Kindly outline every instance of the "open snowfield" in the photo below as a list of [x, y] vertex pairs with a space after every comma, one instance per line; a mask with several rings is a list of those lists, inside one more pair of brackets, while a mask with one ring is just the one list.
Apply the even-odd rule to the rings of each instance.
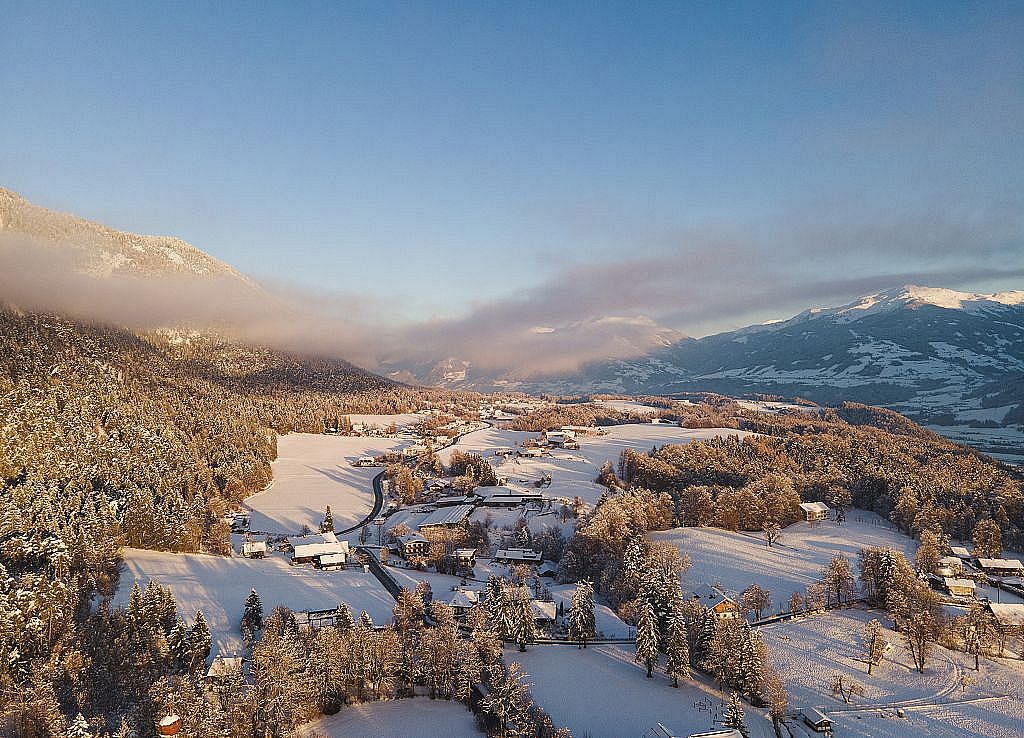
[[[362, 456], [375, 456], [408, 444], [395, 438], [354, 437], [314, 434], [288, 434], [278, 438], [278, 457], [272, 464], [274, 481], [268, 489], [246, 499], [242, 509], [250, 511], [250, 530], [291, 534], [300, 533], [305, 525], [317, 531], [323, 518], [325, 506], [330, 505], [337, 530], [357, 524], [371, 511], [374, 502], [371, 479], [382, 470], [374, 467], [353, 467], [352, 463]], [[403, 416], [369, 416], [381, 419]]]
[[376, 623], [390, 622], [394, 601], [374, 576], [357, 567], [325, 573], [308, 566], [290, 566], [284, 556], [270, 556], [261, 560], [230, 558], [200, 554], [181, 554], [134, 549], [124, 549], [125, 566], [115, 601], [116, 605], [126, 605], [134, 582], [143, 588], [153, 579], [173, 590], [181, 615], [191, 622], [197, 610], [202, 610], [213, 635], [214, 652], [226, 653], [242, 649], [239, 622], [243, 604], [252, 587], [260, 593], [265, 614], [279, 604], [295, 610], [334, 608], [343, 601], [348, 603], [356, 616], [365, 609]]
[[807, 586], [821, 578], [822, 571], [836, 553], [846, 556], [856, 569], [857, 556], [863, 547], [888, 546], [902, 551], [912, 559], [917, 547], [914, 541], [897, 530], [886, 520], [872, 513], [850, 509], [846, 522], [837, 526], [832, 520], [813, 523], [799, 522], [784, 529], [780, 538], [773, 547], [767, 548], [760, 533], [740, 533], [711, 528], [680, 528], [648, 534], [651, 539], [671, 542], [692, 559], [692, 568], [681, 576], [684, 590], [691, 591], [699, 586], [721, 584], [726, 593], [737, 594], [755, 582], [771, 593], [775, 609], [795, 591], [804, 592]]
[[688, 429], [666, 424], [627, 424], [606, 427], [607, 435], [578, 437], [580, 450], [553, 449], [549, 456], [538, 458], [510, 458], [502, 464], [493, 454], [493, 449], [515, 447], [524, 440], [538, 437], [540, 433], [512, 431], [490, 428], [469, 433], [452, 447], [438, 453], [446, 464], [453, 449], [481, 454], [494, 464], [499, 474], [508, 477], [511, 485], [529, 485], [547, 473], [552, 474], [552, 485], [544, 491], [546, 496], [571, 498], [578, 496], [590, 505], [595, 503], [605, 489], [593, 482], [605, 460], [616, 463], [621, 452], [627, 448], [648, 452], [654, 445], [681, 444], [727, 435], [748, 436], [748, 432], [722, 428], [700, 429]]
[[325, 735], [331, 738], [421, 738], [432, 737], [457, 738], [479, 738], [485, 734], [476, 729], [473, 714], [462, 703], [422, 698], [375, 702], [343, 707], [338, 714], [320, 719], [304, 726], [295, 732], [295, 738], [308, 738], [315, 735]]
[[[592, 738], [641, 738], [659, 722], [681, 736], [718, 727], [712, 721], [723, 713], [722, 694], [701, 682], [681, 680], [679, 689], [672, 688], [661, 663], [653, 679], [647, 681], [644, 669], [633, 661], [633, 649], [614, 645], [591, 646], [582, 650], [570, 645], [533, 645], [524, 654], [506, 647], [504, 660], [520, 662], [528, 674], [533, 698], [550, 713], [556, 725], [569, 727], [575, 737], [588, 735]], [[744, 706], [752, 738], [775, 738], [770, 723], [753, 708]]]
[[409, 425], [418, 423], [422, 421], [423, 417], [414, 413], [403, 413], [405, 414], [382, 415], [366, 415], [354, 414], [347, 416], [352, 424], [362, 423], [368, 426], [375, 426], [381, 428], [386, 428], [393, 424], [399, 429]]
[[[986, 736], [992, 738], [1007, 738], [1024, 735], [1024, 664], [1015, 660], [982, 660], [980, 673], [973, 672], [973, 657], [936, 647], [923, 675], [915, 670], [903, 638], [887, 629], [888, 640], [894, 644], [884, 661], [868, 677], [859, 638], [865, 624], [874, 617], [885, 625], [889, 622], [883, 612], [855, 609], [765, 626], [759, 629], [771, 651], [774, 662], [791, 693], [790, 707], [819, 706], [834, 719], [836, 736], [890, 737], [919, 736]], [[837, 672], [865, 686], [865, 696], [855, 697], [849, 706], [830, 694], [829, 677]], [[958, 680], [965, 674], [975, 681], [964, 691]], [[897, 707], [906, 710], [906, 718], [896, 717]]]

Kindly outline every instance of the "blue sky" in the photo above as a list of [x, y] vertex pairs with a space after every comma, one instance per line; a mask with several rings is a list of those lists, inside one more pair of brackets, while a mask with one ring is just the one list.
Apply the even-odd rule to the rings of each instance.
[[177, 235], [259, 279], [349, 295], [369, 295], [389, 319], [467, 323], [512, 319], [525, 300], [551, 306], [553, 324], [642, 316], [694, 336], [778, 316], [906, 281], [985, 290], [1021, 288], [1024, 274], [1024, 5], [1017, 3], [354, 3], [0, 3], [0, 101], [0, 183], [39, 203], [133, 231]]

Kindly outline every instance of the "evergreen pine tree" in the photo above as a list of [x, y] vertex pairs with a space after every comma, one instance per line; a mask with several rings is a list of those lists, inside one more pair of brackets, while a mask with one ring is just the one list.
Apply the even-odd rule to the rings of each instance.
[[569, 632], [570, 638], [577, 641], [580, 648], [585, 648], [588, 639], [592, 638], [595, 633], [595, 623], [593, 593], [593, 587], [589, 581], [584, 580], [579, 582], [572, 596], [568, 618]]
[[726, 710], [723, 725], [727, 728], [733, 728], [737, 730], [746, 738], [749, 734], [749, 730], [746, 726], [744, 712], [738, 694], [734, 691], [730, 697]]
[[349, 631], [355, 624], [352, 612], [350, 606], [346, 603], [342, 602], [338, 606], [336, 611], [335, 622], [336, 627], [343, 631]]
[[360, 613], [359, 621], [360, 625], [368, 629], [373, 629], [374, 625], [373, 621], [370, 615], [364, 610]]
[[256, 634], [263, 624], [263, 609], [260, 597], [254, 587], [251, 591], [244, 604], [243, 613], [241, 620], [241, 629], [243, 636], [250, 642], [255, 639]]
[[82, 714], [79, 712], [69, 727], [66, 733], [67, 738], [92, 738], [92, 733], [87, 722]]
[[196, 671], [203, 667], [209, 655], [212, 644], [212, 637], [204, 616], [201, 610], [196, 613], [195, 621], [189, 631], [188, 639], [190, 651], [190, 664], [191, 670]]
[[334, 532], [334, 523], [332, 513], [329, 505], [327, 505], [325, 511], [325, 515], [320, 528], [321, 532]]
[[667, 659], [666, 672], [673, 680], [673, 687], [678, 687], [678, 680], [680, 676], [686, 676], [689, 666], [689, 642], [685, 616], [681, 603], [674, 609], [670, 618], [666, 648]]
[[644, 665], [647, 671], [647, 679], [653, 678], [653, 671], [658, 655], [658, 637], [657, 626], [653, 604], [647, 600], [643, 600], [640, 605], [639, 617], [637, 623], [635, 661]]
[[190, 668], [192, 657], [192, 653], [189, 638], [189, 631], [183, 619], [178, 618], [167, 637], [167, 641], [169, 653], [177, 669], [184, 671]]

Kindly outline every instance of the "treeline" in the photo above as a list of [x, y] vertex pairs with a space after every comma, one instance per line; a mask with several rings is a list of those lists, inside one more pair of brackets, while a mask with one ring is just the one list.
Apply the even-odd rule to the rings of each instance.
[[[715, 525], [729, 529], [757, 530], [766, 516], [783, 526], [792, 520], [799, 501], [823, 501], [831, 505], [854, 506], [886, 516], [912, 536], [929, 529], [963, 541], [971, 538], [979, 522], [990, 519], [1000, 526], [1004, 544], [1010, 549], [1024, 546], [1024, 486], [1018, 474], [982, 455], [904, 422], [897, 423], [886, 412], [877, 413], [852, 405], [822, 413], [745, 415], [739, 419], [741, 428], [759, 434], [745, 437], [730, 436], [684, 445], [670, 445], [646, 454], [627, 452], [620, 461], [619, 475], [623, 484], [669, 494], [677, 507], [677, 520], [684, 525]], [[851, 425], [840, 416], [899, 428], [897, 433], [870, 425]]]
[[[125, 545], [185, 551], [224, 551], [228, 531], [222, 520], [225, 510], [269, 484], [277, 434], [294, 431], [323, 432], [326, 419], [357, 412], [380, 413], [407, 412], [454, 395], [400, 386], [340, 362], [304, 361], [266, 350], [239, 348], [231, 354], [224, 345], [190, 356], [168, 341], [146, 340], [117, 328], [84, 325], [59, 317], [0, 311], [0, 484], [0, 494], [31, 520], [39, 514], [34, 509], [70, 496], [90, 509], [113, 509], [116, 537]], [[302, 376], [307, 376], [317, 390], [302, 391]], [[199, 359], [220, 356], [207, 364]]]

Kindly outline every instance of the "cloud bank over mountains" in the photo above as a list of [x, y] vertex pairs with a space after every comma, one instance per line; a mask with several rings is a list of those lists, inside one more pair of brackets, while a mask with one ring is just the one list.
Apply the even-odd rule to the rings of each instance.
[[[996, 283], [1011, 289], [1024, 273], [1021, 202], [1008, 202], [987, 212], [958, 213], [953, 207], [888, 218], [836, 208], [824, 213], [800, 212], [739, 228], [661, 233], [648, 226], [636, 228], [635, 243], [623, 243], [619, 258], [565, 263], [538, 282], [473, 304], [463, 315], [399, 322], [388, 318], [389, 307], [402, 298], [387, 294], [386, 264], [374, 292], [360, 294], [327, 293], [270, 279], [256, 283], [182, 242], [79, 227], [71, 216], [54, 214], [62, 228], [46, 229], [41, 215], [27, 228], [14, 211], [0, 214], [0, 300], [26, 310], [51, 311], [142, 330], [170, 326], [202, 326], [242, 340], [305, 353], [338, 356], [371, 369], [412, 362], [431, 362], [452, 356], [487, 371], [501, 370], [517, 376], [571, 372], [586, 362], [639, 356], [682, 337], [793, 314], [811, 305], [841, 303], [859, 295], [910, 282], [954, 286]], [[155, 239], [167, 257], [167, 264], [131, 260]], [[203, 267], [190, 270], [166, 243], [175, 243]], [[122, 250], [110, 251], [111, 238]]]

